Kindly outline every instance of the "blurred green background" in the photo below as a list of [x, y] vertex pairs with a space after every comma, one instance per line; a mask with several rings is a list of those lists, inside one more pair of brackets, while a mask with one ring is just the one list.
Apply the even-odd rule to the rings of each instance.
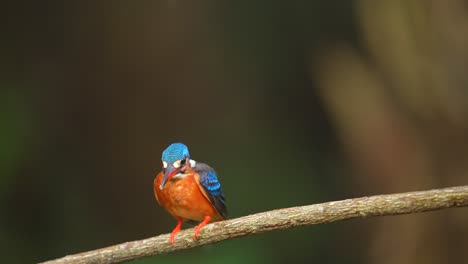
[[[437, 188], [468, 184], [468, 7], [465, 1], [370, 1], [198, 1], [166, 0], [162, 1], [15, 1], [2, 5], [2, 38], [0, 45], [0, 241], [2, 263], [33, 263], [110, 245], [170, 232], [176, 223], [154, 200], [152, 185], [154, 176], [161, 169], [160, 154], [169, 143], [181, 141], [189, 146], [192, 158], [208, 163], [217, 170], [227, 198], [231, 218], [272, 209], [377, 194]], [[133, 262], [142, 263], [461, 263], [468, 258], [468, 209], [452, 209], [421, 214], [356, 220], [262, 234]]]

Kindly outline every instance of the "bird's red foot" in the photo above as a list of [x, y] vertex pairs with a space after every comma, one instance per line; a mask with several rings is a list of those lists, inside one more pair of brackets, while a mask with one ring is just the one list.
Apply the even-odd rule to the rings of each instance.
[[175, 235], [180, 231], [183, 221], [180, 219], [178, 219], [178, 223], [174, 229], [173, 230], [171, 234], [170, 241], [172, 245], [174, 245]]
[[211, 217], [209, 216], [205, 216], [205, 218], [200, 224], [195, 227], [195, 232], [193, 238], [196, 239], [197, 239], [197, 237], [199, 233], [201, 228], [203, 227], [211, 221]]

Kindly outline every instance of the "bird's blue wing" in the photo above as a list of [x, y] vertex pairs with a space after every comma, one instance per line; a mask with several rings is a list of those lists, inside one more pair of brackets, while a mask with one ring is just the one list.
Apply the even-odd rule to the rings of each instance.
[[227, 218], [227, 211], [225, 201], [225, 197], [220, 183], [217, 177], [215, 172], [212, 168], [205, 164], [201, 163], [197, 163], [194, 169], [196, 170], [200, 177], [200, 183], [209, 199], [220, 215], [225, 219]]

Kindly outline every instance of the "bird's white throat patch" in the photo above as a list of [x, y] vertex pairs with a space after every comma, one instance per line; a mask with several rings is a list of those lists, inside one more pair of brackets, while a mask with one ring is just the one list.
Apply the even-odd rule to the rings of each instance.
[[189, 175], [187, 174], [181, 173], [177, 173], [177, 174], [173, 176], [171, 180], [174, 179], [182, 179], [186, 177], [187, 176]]

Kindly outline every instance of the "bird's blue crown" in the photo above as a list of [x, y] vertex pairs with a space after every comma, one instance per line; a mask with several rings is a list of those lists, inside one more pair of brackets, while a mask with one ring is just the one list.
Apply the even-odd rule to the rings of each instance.
[[190, 157], [188, 149], [186, 145], [182, 143], [173, 143], [163, 151], [162, 156], [162, 160], [171, 163], [175, 162], [175, 161]]

